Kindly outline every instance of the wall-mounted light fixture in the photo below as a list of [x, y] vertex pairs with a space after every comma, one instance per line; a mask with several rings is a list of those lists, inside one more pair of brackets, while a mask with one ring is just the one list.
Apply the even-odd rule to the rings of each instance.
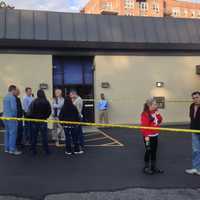
[[39, 88], [43, 90], [47, 90], [49, 87], [47, 83], [40, 83]]
[[110, 83], [108, 82], [102, 82], [101, 85], [102, 88], [110, 88]]
[[156, 82], [156, 87], [162, 88], [163, 86], [164, 88], [164, 82]]

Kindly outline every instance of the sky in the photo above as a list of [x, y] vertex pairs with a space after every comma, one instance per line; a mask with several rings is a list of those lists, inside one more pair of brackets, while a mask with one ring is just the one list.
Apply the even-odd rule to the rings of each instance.
[[52, 11], [69, 12], [78, 12], [82, 7], [83, 9], [84, 5], [90, 0], [4, 0], [6, 3], [10, 5], [15, 7], [17, 9], [21, 9], [40, 10], [48, 10]]
[[[84, 5], [90, 0], [3, 0], [7, 3], [12, 6], [15, 6], [15, 8], [20, 9], [40, 10], [61, 11], [59, 12], [78, 12], [82, 7], [83, 9]], [[200, 0], [182, 0], [185, 1], [191, 1], [200, 3]]]

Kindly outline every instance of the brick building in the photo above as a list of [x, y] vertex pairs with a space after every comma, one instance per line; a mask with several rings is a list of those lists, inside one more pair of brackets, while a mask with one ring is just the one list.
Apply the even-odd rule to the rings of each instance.
[[147, 16], [160, 17], [169, 16], [181, 18], [200, 18], [200, 3], [194, 3], [184, 0], [186, 1], [170, 0], [90, 0], [87, 4], [81, 11], [82, 13], [97, 14], [113, 14], [117, 15], [138, 16]]

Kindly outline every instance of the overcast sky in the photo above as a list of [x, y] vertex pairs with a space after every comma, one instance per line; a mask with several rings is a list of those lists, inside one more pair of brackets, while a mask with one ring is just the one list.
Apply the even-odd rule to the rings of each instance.
[[[32, 9], [40, 10], [44, 10], [59, 11], [76, 12], [80, 10], [89, 0], [3, 0], [7, 3], [13, 6], [18, 9], [29, 9], [34, 10]], [[200, 3], [200, 0], [191, 0], [191, 1]]]

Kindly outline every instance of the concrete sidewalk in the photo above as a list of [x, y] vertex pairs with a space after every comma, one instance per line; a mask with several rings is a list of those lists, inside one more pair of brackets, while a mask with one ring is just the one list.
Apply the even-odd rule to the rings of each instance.
[[[134, 189], [128, 189], [119, 191], [111, 192], [101, 192], [79, 193], [74, 193], [56, 194], [48, 195], [40, 200], [199, 200], [200, 198], [200, 189], [165, 189], [148, 189], [136, 188]], [[0, 200], [32, 200], [30, 199], [17, 197], [5, 196], [0, 196]]]
[[54, 195], [50, 195], [45, 198], [45, 200], [199, 200], [200, 198], [200, 188], [199, 190], [185, 189], [162, 189], [158, 190], [152, 189], [141, 189], [137, 188], [139, 189], [129, 189], [121, 191], [111, 192], [95, 192], [79, 194], [72, 193], [66, 194]]

